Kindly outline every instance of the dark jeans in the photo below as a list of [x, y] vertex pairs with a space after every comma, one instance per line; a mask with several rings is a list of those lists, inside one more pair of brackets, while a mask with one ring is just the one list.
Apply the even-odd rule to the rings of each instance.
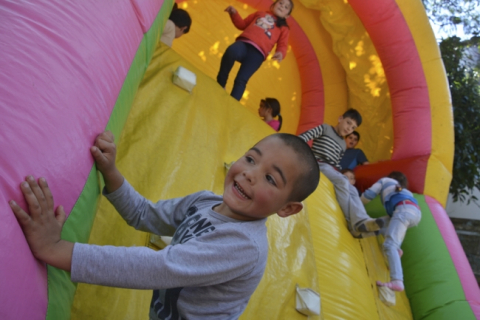
[[237, 41], [228, 47], [222, 58], [219, 72], [217, 76], [217, 82], [223, 87], [225, 87], [230, 72], [236, 60], [240, 62], [241, 66], [235, 79], [233, 89], [230, 95], [239, 101], [243, 95], [247, 83], [250, 78], [258, 69], [265, 59], [262, 53], [255, 47], [247, 43], [241, 41]]

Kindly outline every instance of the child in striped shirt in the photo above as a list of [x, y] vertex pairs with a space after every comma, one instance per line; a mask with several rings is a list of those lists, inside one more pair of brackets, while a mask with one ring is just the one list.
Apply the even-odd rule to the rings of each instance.
[[357, 190], [339, 170], [341, 169], [339, 163], [346, 148], [344, 137], [354, 131], [362, 123], [362, 118], [359, 112], [354, 109], [349, 109], [338, 119], [338, 123], [335, 127], [327, 124], [322, 124], [299, 135], [305, 142], [313, 140], [312, 149], [317, 160], [320, 170], [334, 185], [337, 200], [346, 218], [348, 227], [353, 236], [357, 238], [361, 238], [377, 235], [379, 230], [386, 224], [383, 218], [373, 219], [368, 216], [358, 194]]

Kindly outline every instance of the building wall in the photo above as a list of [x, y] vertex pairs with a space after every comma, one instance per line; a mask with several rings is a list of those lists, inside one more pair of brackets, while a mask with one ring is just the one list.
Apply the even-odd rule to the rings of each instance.
[[480, 220], [480, 191], [476, 188], [472, 194], [477, 197], [479, 201], [472, 200], [469, 204], [458, 201], [454, 203], [450, 194], [447, 201], [447, 205], [446, 210], [450, 218], [456, 218], [474, 220]]

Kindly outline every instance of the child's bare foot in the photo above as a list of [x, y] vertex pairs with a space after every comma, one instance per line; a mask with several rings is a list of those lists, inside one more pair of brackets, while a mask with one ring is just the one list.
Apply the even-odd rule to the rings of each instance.
[[403, 255], [403, 250], [402, 249], [398, 249], [398, 252], [400, 259]]
[[404, 286], [403, 281], [397, 280], [392, 280], [392, 281], [384, 283], [380, 281], [378, 281], [376, 282], [377, 286], [383, 287], [387, 287], [392, 290], [394, 291], [398, 291], [400, 292], [404, 290]]

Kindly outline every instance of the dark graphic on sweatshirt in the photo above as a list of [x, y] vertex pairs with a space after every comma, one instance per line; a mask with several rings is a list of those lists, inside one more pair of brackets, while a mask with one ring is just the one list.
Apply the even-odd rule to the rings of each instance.
[[187, 217], [177, 229], [172, 240], [172, 245], [181, 244], [185, 243], [193, 238], [195, 238], [207, 233], [211, 232], [215, 230], [215, 228], [208, 219], [200, 214], [195, 214], [198, 210], [194, 205], [188, 209], [187, 213]]
[[[180, 225], [177, 229], [172, 240], [172, 245], [180, 245], [187, 242], [192, 239], [215, 230], [215, 227], [209, 222], [207, 217], [204, 217], [200, 214], [196, 214], [199, 209], [195, 206], [191, 206], [187, 211], [185, 220]], [[182, 288], [174, 288], [163, 290], [154, 290], [151, 304], [151, 308], [159, 319], [181, 319], [178, 309], [177, 304]]]
[[264, 33], [269, 37], [267, 38], [271, 39], [271, 33], [272, 32], [268, 31], [274, 29], [275, 25], [275, 21], [274, 17], [268, 14], [264, 15], [266, 16], [257, 19], [255, 23], [255, 25], [256, 25], [264, 30]]
[[[159, 319], [184, 319], [181, 318], [177, 307], [177, 303], [180, 293], [183, 288], [171, 288], [173, 289], [161, 290], [154, 290], [151, 305], [151, 307]], [[163, 304], [161, 301], [165, 300]], [[163, 295], [163, 300], [161, 296], [161, 295]]]

